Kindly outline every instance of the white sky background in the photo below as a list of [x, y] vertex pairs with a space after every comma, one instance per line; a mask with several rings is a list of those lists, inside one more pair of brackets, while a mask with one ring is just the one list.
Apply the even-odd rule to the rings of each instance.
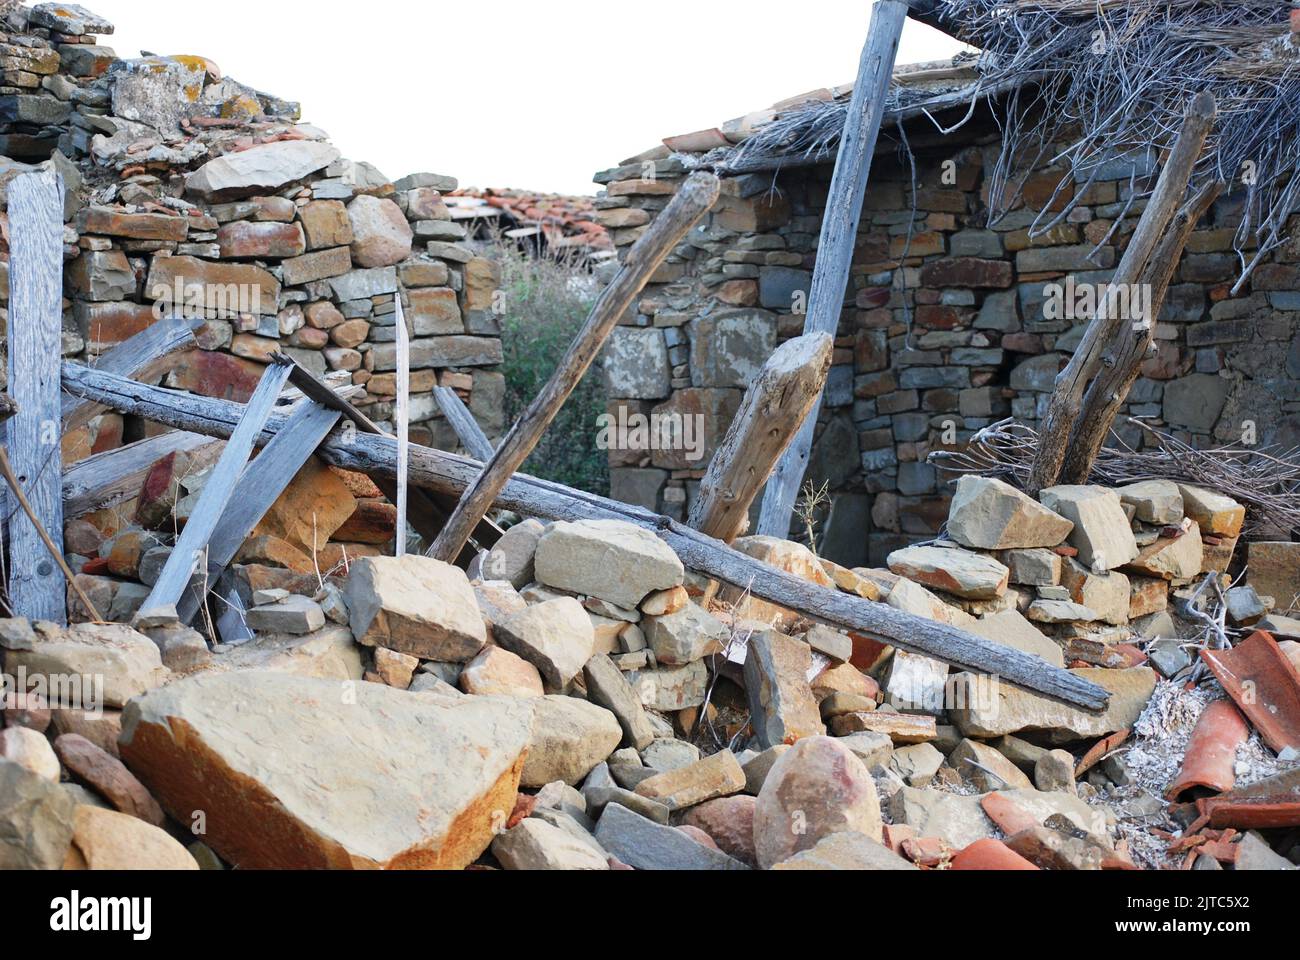
[[[85, 6], [115, 23], [118, 33], [101, 39], [121, 56], [195, 54], [213, 59], [228, 77], [303, 105], [303, 119], [324, 128], [349, 159], [371, 161], [392, 179], [420, 170], [458, 176], [463, 186], [514, 187], [575, 194], [595, 192], [590, 176], [671, 136], [707, 128], [808, 90], [852, 81], [869, 23], [869, 0], [663, 0], [650, 4], [612, 0], [471, 0], [226, 0], [198, 6], [172, 0], [82, 0]], [[898, 62], [909, 63], [951, 56], [958, 43], [925, 26], [908, 22]]]

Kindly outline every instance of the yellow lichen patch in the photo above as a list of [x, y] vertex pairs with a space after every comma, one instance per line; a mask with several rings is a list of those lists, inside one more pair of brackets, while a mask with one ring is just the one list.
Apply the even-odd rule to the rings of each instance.
[[261, 115], [263, 111], [260, 102], [255, 98], [248, 96], [236, 96], [225, 101], [221, 106], [220, 115], [223, 119], [254, 118]]
[[170, 58], [193, 72], [205, 74], [209, 80], [215, 82], [221, 80], [223, 76], [221, 69], [215, 62], [205, 57], [197, 55], [176, 55]]

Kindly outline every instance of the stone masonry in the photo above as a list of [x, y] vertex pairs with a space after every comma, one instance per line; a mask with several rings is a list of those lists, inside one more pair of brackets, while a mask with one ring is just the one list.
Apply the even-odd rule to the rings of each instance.
[[[823, 553], [845, 564], [881, 564], [892, 550], [934, 535], [947, 515], [952, 490], [925, 460], [935, 449], [959, 447], [979, 428], [1008, 417], [1036, 426], [1058, 371], [1081, 338], [1087, 319], [1068, 310], [1084, 286], [1108, 281], [1143, 207], [1136, 202], [1121, 226], [1113, 229], [1130, 198], [1130, 178], [1147, 176], [1155, 165], [1116, 161], [1066, 220], [1033, 239], [1027, 230], [1041, 208], [1059, 209], [1062, 197], [1085, 189], [1066, 169], [1025, 170], [1022, 201], [999, 221], [990, 225], [985, 170], [997, 159], [997, 130], [985, 114], [936, 146], [917, 151], [915, 190], [909, 162], [890, 149], [876, 155], [809, 476], [834, 492]], [[746, 385], [776, 344], [801, 332], [832, 168], [830, 163], [729, 179], [715, 209], [666, 262], [616, 335], [605, 366], [612, 409], [705, 412], [710, 451], [724, 432]], [[1117, 425], [1125, 440], [1140, 447], [1149, 440], [1125, 419], [1132, 415], [1195, 445], [1240, 442], [1292, 446], [1300, 442], [1300, 247], [1293, 242], [1267, 256], [1239, 296], [1230, 294], [1240, 266], [1231, 244], [1241, 213], [1240, 195], [1223, 198], [1193, 234], [1157, 326], [1158, 353], [1146, 362]], [[595, 175], [604, 190], [596, 205], [623, 254], [671, 197], [693, 159], [664, 145]], [[680, 517], [688, 508], [706, 464], [677, 463], [668, 451], [624, 451], [611, 454], [613, 494]], [[1065, 316], [1047, 306], [1051, 284], [1061, 284]], [[704, 149], [727, 142], [717, 130]]]

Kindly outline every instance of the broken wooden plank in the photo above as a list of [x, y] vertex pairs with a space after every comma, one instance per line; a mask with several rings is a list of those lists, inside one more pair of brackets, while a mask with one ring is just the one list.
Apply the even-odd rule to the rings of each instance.
[[452, 388], [439, 386], [434, 388], [433, 393], [435, 401], [462, 445], [471, 457], [485, 463], [493, 456], [495, 449], [473, 416], [460, 398]]
[[[95, 360], [95, 368], [133, 379], [153, 381], [169, 371], [182, 354], [197, 347], [193, 331], [202, 326], [202, 322], [180, 318], [164, 318], [112, 348]], [[102, 412], [102, 407], [72, 398], [64, 398], [62, 406], [63, 429], [65, 433], [78, 429]]]
[[142, 484], [155, 463], [172, 453], [209, 451], [220, 446], [221, 442], [208, 437], [181, 431], [173, 431], [90, 456], [68, 467], [63, 476], [62, 485], [65, 521], [77, 518], [97, 510], [113, 506], [138, 495]]
[[833, 354], [833, 337], [826, 333], [813, 333], [785, 342], [773, 353], [747, 392], [738, 412], [707, 470], [688, 521], [691, 528], [729, 543], [746, 530], [751, 504], [814, 405], [821, 396]]
[[62, 351], [63, 180], [52, 167], [19, 176], [8, 185], [8, 211], [10, 240], [8, 335], [9, 363], [8, 390], [19, 411], [6, 422], [6, 443], [15, 476], [36, 519], [12, 510], [9, 521], [9, 598], [16, 615], [66, 624], [66, 591], [62, 572], [48, 555], [42, 529], [52, 538], [57, 556], [63, 554], [62, 465], [60, 417], [60, 359]]
[[479, 476], [462, 497], [428, 554], [444, 561], [459, 556], [476, 524], [485, 516], [500, 489], [522, 465], [605, 344], [613, 330], [661, 264], [692, 227], [711, 209], [719, 196], [720, 184], [713, 174], [698, 172], [687, 178], [663, 212], [659, 214], [633, 246], [618, 274], [595, 302], [586, 323], [539, 395], [534, 399], [494, 453]]
[[[632, 523], [656, 533], [676, 552], [686, 566], [708, 577], [749, 590], [752, 595], [894, 646], [943, 661], [960, 669], [995, 675], [1002, 680], [1087, 709], [1101, 709], [1110, 698], [1105, 689], [1035, 657], [951, 627], [810, 583], [748, 556], [683, 525], [640, 508], [518, 473], [502, 488], [495, 505], [527, 515], [554, 520], [609, 519]], [[229, 437], [240, 424], [246, 407], [233, 402], [199, 397], [137, 383], [66, 363], [64, 388], [127, 413], [180, 429], [217, 437]], [[396, 470], [396, 441], [390, 437], [336, 429], [316, 451], [323, 462], [376, 477], [392, 477]], [[471, 485], [482, 469], [479, 461], [412, 444], [410, 474], [413, 485], [446, 495], [459, 495]], [[260, 442], [268, 443], [287, 420], [282, 414], [269, 416]]]
[[142, 618], [161, 615], [165, 611], [178, 605], [193, 573], [201, 566], [211, 537], [228, 507], [238, 481], [270, 415], [283, 385], [289, 378], [290, 366], [274, 361], [265, 371], [237, 426], [232, 432], [218, 461], [206, 483], [198, 501], [160, 575], [137, 615]]
[[[1123, 326], [1133, 320], [1122, 315], [1111, 316], [1109, 297], [1100, 297], [1093, 317], [1063, 371], [1058, 376], [1039, 432], [1040, 442], [1026, 488], [1031, 497], [1059, 481], [1072, 427], [1078, 421], [1085, 391], [1102, 366], [1105, 353]], [[1215, 108], [1213, 96], [1203, 92], [1190, 102], [1181, 131], [1109, 285], [1115, 289], [1130, 289], [1138, 283], [1155, 249], [1183, 201], [1194, 168], [1213, 122]]]
[[[901, 34], [909, 12], [909, 4], [895, 0], [880, 0], [875, 4], [840, 145], [823, 222], [803, 332], [835, 335], [843, 309], [864, 198], [880, 129], [889, 100], [889, 90]], [[791, 514], [808, 464], [816, 428], [817, 408], [814, 404], [767, 484], [757, 533], [785, 539], [789, 534]]]
[[[338, 410], [359, 430], [369, 435], [388, 436], [376, 424], [353, 404], [333, 392], [293, 359], [284, 355], [278, 355], [291, 365], [290, 382], [314, 401]], [[422, 490], [415, 490], [408, 497], [408, 521], [427, 542], [432, 543], [455, 505], [454, 499], [432, 495]], [[456, 563], [466, 568], [480, 549], [489, 549], [503, 536], [503, 531], [486, 517], [475, 530], [470, 546], [463, 551]], [[396, 502], [396, 480], [381, 477], [374, 480], [389, 502]]]
[[406, 551], [409, 482], [407, 476], [409, 457], [410, 363], [410, 335], [406, 325], [400, 294], [395, 299], [395, 317], [397, 366], [396, 377], [395, 430], [398, 447], [397, 484], [395, 505], [396, 515], [395, 556], [402, 557]]
[[307, 400], [290, 414], [285, 425], [243, 471], [207, 544], [206, 555], [206, 575], [202, 593], [191, 584], [187, 587], [176, 606], [181, 623], [190, 623], [211, 590], [215, 588], [240, 548], [322, 441], [341, 419], [341, 412]]

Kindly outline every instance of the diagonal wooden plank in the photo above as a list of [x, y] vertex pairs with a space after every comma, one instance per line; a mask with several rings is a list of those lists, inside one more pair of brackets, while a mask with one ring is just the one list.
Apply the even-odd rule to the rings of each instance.
[[230, 497], [229, 502], [207, 544], [205, 589], [201, 595], [192, 585], [186, 588], [177, 606], [181, 623], [190, 623], [209, 591], [215, 588], [224, 572], [243, 543], [323, 440], [343, 416], [340, 412], [307, 399], [291, 414], [285, 426], [245, 469]]
[[142, 618], [164, 615], [178, 603], [194, 572], [200, 564], [212, 535], [229, 505], [233, 493], [265, 424], [274, 409], [280, 391], [289, 378], [290, 366], [275, 361], [265, 372], [206, 484], [197, 504], [149, 596], [136, 616]]
[[[895, 0], [879, 0], [875, 4], [842, 137], [821, 232], [803, 332], [835, 335], [844, 306], [859, 223], [875, 147], [889, 99], [888, 95], [901, 34], [909, 12], [909, 4]], [[789, 536], [790, 518], [810, 456], [820, 403], [815, 404], [768, 482], [756, 533], [784, 539]]]
[[[97, 369], [133, 379], [149, 381], [169, 371], [182, 353], [198, 346], [193, 333], [203, 322], [177, 318], [163, 318], [119, 344], [98, 358], [92, 365]], [[63, 427], [65, 433], [83, 426], [105, 408], [78, 398], [65, 397], [62, 405]]]
[[433, 389], [434, 399], [462, 445], [473, 458], [485, 463], [494, 455], [495, 448], [465, 405], [452, 388], [439, 386]]
[[[7, 187], [10, 237], [9, 352], [9, 391], [19, 410], [6, 424], [6, 442], [13, 469], [38, 520], [61, 554], [63, 536], [60, 379], [62, 312], [63, 231], [63, 182], [56, 170], [48, 169], [19, 176]], [[50, 556], [36, 525], [23, 512], [11, 510], [9, 521], [9, 597], [16, 615], [66, 624], [66, 591], [62, 572]]]

